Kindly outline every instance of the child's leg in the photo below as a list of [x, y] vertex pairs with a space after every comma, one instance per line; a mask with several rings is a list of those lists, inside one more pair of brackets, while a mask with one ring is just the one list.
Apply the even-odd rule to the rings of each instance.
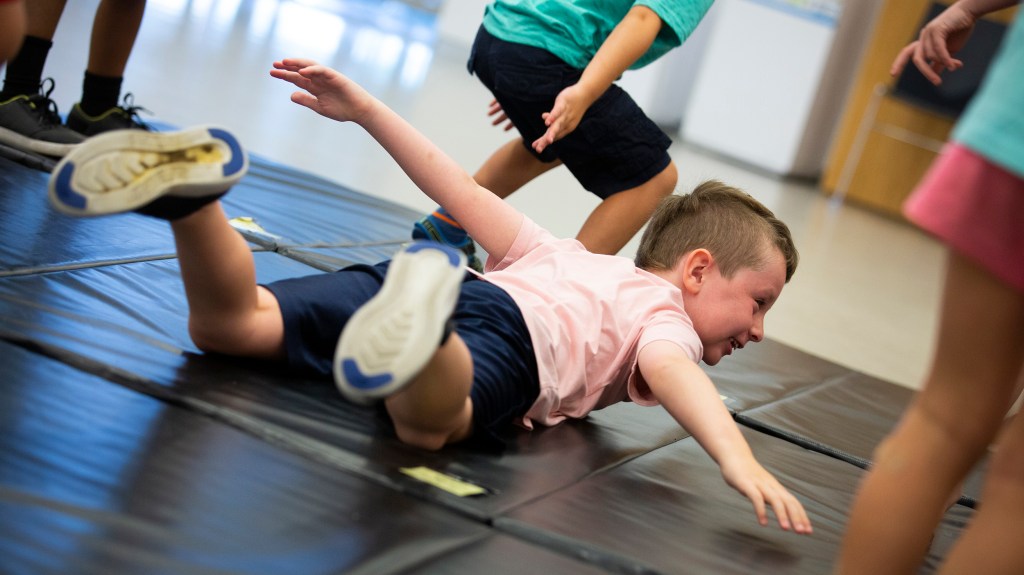
[[429, 450], [437, 450], [447, 444], [463, 440], [470, 434], [472, 425], [472, 407], [469, 395], [473, 380], [473, 364], [468, 348], [458, 335], [453, 333], [418, 375], [404, 388], [384, 401], [398, 436], [404, 443]]
[[22, 44], [26, 28], [26, 17], [25, 8], [22, 0], [12, 0], [5, 2], [0, 2], [0, 66], [16, 54]]
[[1003, 433], [989, 469], [982, 495], [982, 505], [971, 521], [970, 525], [949, 555], [940, 573], [960, 573], [1015, 574], [1024, 570], [1024, 548], [1020, 541], [1020, 523], [1024, 513], [1024, 420], [1016, 416]]
[[244, 356], [275, 357], [282, 355], [283, 327], [276, 299], [255, 283], [253, 260], [247, 244], [230, 225], [217, 199], [241, 178], [249, 165], [243, 148], [231, 134], [220, 128], [200, 127], [175, 132], [157, 133], [130, 131], [109, 132], [87, 140], [58, 163], [50, 177], [49, 196], [52, 206], [71, 216], [93, 216], [133, 211], [171, 221], [190, 311], [190, 333], [200, 349]]
[[537, 177], [562, 164], [558, 161], [550, 162], [543, 162], [526, 149], [520, 137], [508, 142], [493, 153], [476, 172], [473, 176], [477, 183], [501, 198], [507, 197]]
[[[922, 558], [934, 529], [941, 518], [947, 497], [991, 444], [1013, 399], [1024, 356], [1024, 297], [969, 261], [953, 253], [947, 271], [939, 339], [929, 375], [925, 385], [893, 433], [878, 448], [872, 469], [864, 479], [853, 508], [839, 563], [839, 573], [914, 572]], [[1007, 483], [997, 482], [1005, 494]], [[988, 500], [984, 506], [999, 507]], [[1020, 467], [1015, 480], [1020, 481]]]
[[194, 342], [201, 350], [248, 357], [278, 358], [283, 356], [283, 323], [276, 299], [265, 289], [257, 286], [253, 258], [247, 243], [230, 225], [219, 202], [212, 202], [190, 215], [171, 222], [184, 286], [189, 306], [189, 331]]
[[436, 242], [416, 242], [395, 255], [379, 291], [352, 315], [339, 338], [334, 359], [334, 375], [340, 391], [351, 400], [358, 402], [384, 398], [399, 438], [406, 443], [426, 449], [437, 449], [450, 442], [464, 438], [469, 434], [471, 413], [469, 394], [473, 378], [472, 360], [466, 344], [451, 330], [450, 319], [459, 298], [465, 273], [466, 258], [461, 251]]
[[640, 186], [619, 192], [602, 201], [592, 212], [577, 235], [577, 239], [592, 252], [614, 255], [645, 225], [662, 199], [674, 192], [677, 181], [677, 169], [671, 161], [668, 166], [660, 173]]
[[96, 75], [117, 78], [122, 76], [131, 53], [141, 24], [145, 7], [145, 0], [102, 0], [97, 9], [92, 30], [87, 71]]

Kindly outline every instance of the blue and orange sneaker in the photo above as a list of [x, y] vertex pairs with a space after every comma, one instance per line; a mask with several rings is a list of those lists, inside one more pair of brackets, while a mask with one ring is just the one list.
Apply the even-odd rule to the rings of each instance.
[[466, 257], [462, 251], [437, 242], [419, 241], [410, 244], [394, 256], [379, 292], [354, 313], [344, 328], [336, 347], [333, 365], [335, 382], [342, 394], [353, 402], [367, 404], [390, 395], [401, 389], [417, 375], [433, 356], [450, 332], [450, 319], [459, 297], [461, 284], [465, 274]]
[[483, 266], [481, 260], [477, 257], [475, 244], [462, 227], [444, 208], [438, 207], [434, 212], [426, 216], [414, 224], [412, 235], [413, 240], [428, 240], [438, 242], [460, 250], [466, 255], [468, 265], [478, 272], [483, 273]]
[[248, 159], [237, 138], [221, 128], [202, 126], [174, 132], [150, 132], [134, 129], [109, 131], [90, 138], [79, 145], [56, 165], [49, 179], [49, 200], [57, 210], [72, 216], [93, 216], [133, 211], [162, 219], [173, 220], [186, 216], [224, 195], [247, 171]]

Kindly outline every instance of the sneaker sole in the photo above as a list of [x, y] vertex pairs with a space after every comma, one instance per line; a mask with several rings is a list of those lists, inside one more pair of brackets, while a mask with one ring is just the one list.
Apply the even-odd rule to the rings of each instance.
[[[81, 145], [81, 142], [69, 143], [63, 143], [49, 142], [28, 137], [7, 128], [0, 127], [0, 143], [10, 146], [19, 150], [52, 157], [63, 157]], [[82, 136], [83, 142], [86, 137]]]
[[465, 270], [466, 257], [458, 250], [436, 242], [414, 242], [395, 256], [379, 292], [354, 314], [345, 327], [336, 347], [333, 366], [335, 382], [342, 394], [353, 402], [367, 404], [395, 393], [415, 377], [434, 355], [441, 342], [446, 324], [456, 306]]
[[146, 132], [138, 130], [121, 130], [102, 133], [81, 144], [57, 164], [49, 180], [49, 198], [52, 205], [62, 213], [75, 216], [92, 216], [133, 211], [164, 195], [193, 198], [222, 193], [239, 181], [248, 169], [248, 159], [237, 139], [227, 131], [219, 128], [203, 126], [175, 132]]

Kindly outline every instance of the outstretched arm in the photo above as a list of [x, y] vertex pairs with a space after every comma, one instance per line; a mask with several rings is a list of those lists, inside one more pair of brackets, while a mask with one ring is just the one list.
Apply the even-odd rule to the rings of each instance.
[[945, 70], [953, 71], [963, 67], [963, 62], [953, 57], [966, 43], [972, 32], [976, 21], [987, 13], [1017, 4], [1019, 0], [960, 0], [946, 9], [922, 28], [919, 38], [901, 50], [892, 64], [890, 75], [897, 76], [902, 72], [908, 62], [912, 62], [930, 82], [938, 86], [941, 82], [940, 74]]
[[758, 463], [711, 381], [698, 365], [689, 359], [680, 347], [668, 341], [656, 341], [645, 346], [639, 353], [638, 360], [641, 373], [655, 396], [676, 421], [687, 430], [719, 465], [725, 481], [751, 501], [760, 524], [767, 525], [766, 505], [771, 506], [781, 527], [787, 530], [791, 528], [797, 533], [808, 534], [812, 531], [811, 523], [801, 503]]
[[588, 109], [611, 85], [619, 77], [650, 48], [662, 26], [661, 18], [652, 10], [644, 6], [636, 6], [631, 9], [606, 39], [585, 70], [577, 83], [562, 90], [557, 97], [551, 111], [542, 115], [548, 128], [545, 134], [532, 143], [537, 153], [574, 130]]
[[410, 178], [427, 196], [448, 210], [489, 254], [499, 257], [507, 253], [519, 230], [524, 216], [506, 202], [479, 185], [457, 163], [406, 121], [356, 83], [335, 70], [304, 59], [285, 59], [274, 63], [271, 76], [290, 82], [301, 90], [291, 94], [292, 101], [331, 119], [359, 124], [391, 155]]

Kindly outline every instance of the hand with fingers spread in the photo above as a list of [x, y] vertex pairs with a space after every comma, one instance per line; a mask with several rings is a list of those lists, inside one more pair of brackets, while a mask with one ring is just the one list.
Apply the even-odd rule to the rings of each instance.
[[291, 100], [324, 116], [342, 122], [353, 121], [358, 122], [370, 110], [375, 99], [360, 86], [335, 70], [328, 68], [308, 59], [289, 59], [274, 62], [270, 75], [294, 85], [301, 90], [291, 94]]
[[952, 56], [965, 45], [973, 30], [977, 17], [962, 5], [955, 3], [923, 27], [919, 35], [919, 39], [911, 43], [899, 52], [890, 70], [890, 75], [897, 76], [903, 71], [907, 63], [911, 61], [931, 83], [937, 85], [942, 84], [940, 74], [945, 71], [955, 71], [963, 66], [963, 62]]
[[505, 113], [501, 105], [495, 98], [489, 103], [488, 116], [493, 117], [492, 124], [494, 126], [498, 126], [504, 123], [503, 130], [507, 132], [513, 129], [515, 126]]
[[801, 503], [752, 457], [738, 457], [733, 460], [726, 460], [721, 463], [721, 471], [726, 482], [752, 502], [759, 524], [763, 526], [768, 526], [767, 507], [771, 507], [781, 528], [787, 531], [791, 529], [798, 534], [812, 534], [811, 523]]

